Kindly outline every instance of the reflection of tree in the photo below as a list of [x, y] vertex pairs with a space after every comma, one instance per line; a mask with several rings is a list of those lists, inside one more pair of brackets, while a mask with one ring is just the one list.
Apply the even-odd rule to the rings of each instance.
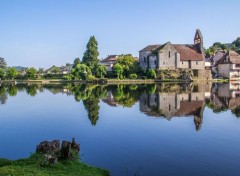
[[94, 96], [90, 96], [88, 99], [84, 100], [83, 101], [84, 106], [88, 113], [88, 117], [91, 122], [91, 124], [95, 126], [99, 117], [99, 108], [100, 110], [99, 102], [99, 98], [98, 98]]
[[8, 94], [11, 96], [16, 96], [18, 91], [17, 87], [14, 85], [10, 85], [8, 88]]
[[117, 87], [113, 87], [113, 95], [115, 100], [119, 105], [123, 105], [125, 107], [132, 107], [139, 99], [139, 93], [137, 89], [137, 87], [130, 85], [118, 85]]
[[35, 96], [37, 93], [37, 87], [38, 89], [37, 85], [30, 85], [26, 87], [26, 91], [28, 95], [29, 94], [31, 96]]
[[227, 111], [228, 108], [223, 106], [215, 106], [213, 102], [209, 101], [206, 101], [206, 106], [211, 109], [212, 109], [214, 113], [220, 113], [226, 111]]
[[6, 88], [3, 86], [1, 87], [0, 88], [0, 102], [1, 104], [5, 104], [7, 100], [8, 96], [7, 98]]
[[239, 118], [240, 116], [240, 105], [238, 106], [230, 112], [234, 113], [232, 114], [236, 114], [234, 115]]

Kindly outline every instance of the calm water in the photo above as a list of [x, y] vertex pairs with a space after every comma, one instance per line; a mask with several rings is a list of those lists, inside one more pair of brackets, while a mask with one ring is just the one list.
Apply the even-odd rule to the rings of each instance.
[[240, 86], [235, 84], [213, 84], [202, 85], [186, 84], [182, 85], [176, 84], [161, 84], [157, 85], [138, 85], [98, 86], [74, 85], [9, 85], [0, 87], [0, 142], [0, 157], [4, 158], [15, 159], [27, 157], [34, 151], [37, 144], [42, 141], [56, 139], [71, 140], [74, 136], [81, 146], [80, 156], [82, 161], [92, 165], [109, 169], [112, 176], [132, 176], [136, 175], [151, 176], [165, 175], [169, 176], [180, 175], [192, 176], [201, 175], [240, 175], [240, 118]]

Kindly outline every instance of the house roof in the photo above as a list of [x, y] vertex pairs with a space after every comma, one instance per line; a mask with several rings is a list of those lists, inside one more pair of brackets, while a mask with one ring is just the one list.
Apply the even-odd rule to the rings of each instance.
[[198, 48], [194, 45], [177, 44], [175, 44], [173, 45], [176, 50], [177, 50], [180, 55], [180, 61], [203, 61], [205, 58], [203, 54], [204, 53], [199, 52]]
[[119, 55], [109, 55], [109, 56], [102, 60], [100, 61], [103, 62], [116, 61], [116, 60], [118, 56]]
[[181, 101], [180, 104], [180, 108], [176, 113], [175, 115], [178, 116], [194, 115], [199, 115], [200, 112], [204, 105], [204, 101], [190, 101], [192, 102], [185, 101]]
[[[220, 60], [218, 60], [217, 64], [230, 64], [228, 63], [233, 64], [240, 64], [240, 56], [237, 52], [233, 51], [228, 51], [225, 55], [224, 54]], [[227, 62], [226, 60], [227, 58]]]

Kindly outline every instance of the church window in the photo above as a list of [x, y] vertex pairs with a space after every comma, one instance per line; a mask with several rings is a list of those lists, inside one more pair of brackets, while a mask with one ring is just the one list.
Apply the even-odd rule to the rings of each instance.
[[171, 56], [171, 52], [169, 50], [169, 59]]

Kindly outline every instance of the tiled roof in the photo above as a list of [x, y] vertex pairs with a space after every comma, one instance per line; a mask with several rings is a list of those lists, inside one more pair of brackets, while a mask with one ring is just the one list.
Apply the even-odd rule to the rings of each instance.
[[190, 101], [192, 102], [185, 101], [181, 101], [180, 104], [180, 108], [176, 113], [175, 115], [178, 116], [194, 115], [199, 115], [200, 112], [204, 105], [204, 101]]
[[[203, 61], [205, 58], [203, 54], [204, 53], [201, 53], [195, 45], [177, 44], [173, 44], [174, 48], [177, 50], [180, 55], [180, 61]], [[164, 48], [165, 45], [169, 43], [170, 45], [171, 43], [169, 42], [163, 45], [150, 45], [141, 50], [140, 52], [153, 51], [159, 50], [163, 48]]]
[[[237, 52], [233, 51], [229, 51], [224, 55], [223, 56], [217, 63], [218, 64], [227, 64], [225, 63], [230, 64], [228, 63], [233, 64], [240, 64], [240, 56]], [[226, 61], [225, 61], [226, 59], [228, 60]], [[228, 57], [228, 59], [226, 58]]]
[[148, 46], [141, 50], [140, 51], [140, 52], [151, 51], [152, 51], [162, 46], [163, 45], [148, 45]]
[[116, 61], [116, 60], [118, 56], [116, 55], [109, 55], [109, 56], [102, 60], [101, 62], [107, 62], [112, 61]]
[[180, 55], [180, 61], [203, 61], [205, 59], [204, 55], [200, 52], [199, 52], [197, 47], [194, 45], [177, 44], [173, 44], [174, 48], [177, 50]]

